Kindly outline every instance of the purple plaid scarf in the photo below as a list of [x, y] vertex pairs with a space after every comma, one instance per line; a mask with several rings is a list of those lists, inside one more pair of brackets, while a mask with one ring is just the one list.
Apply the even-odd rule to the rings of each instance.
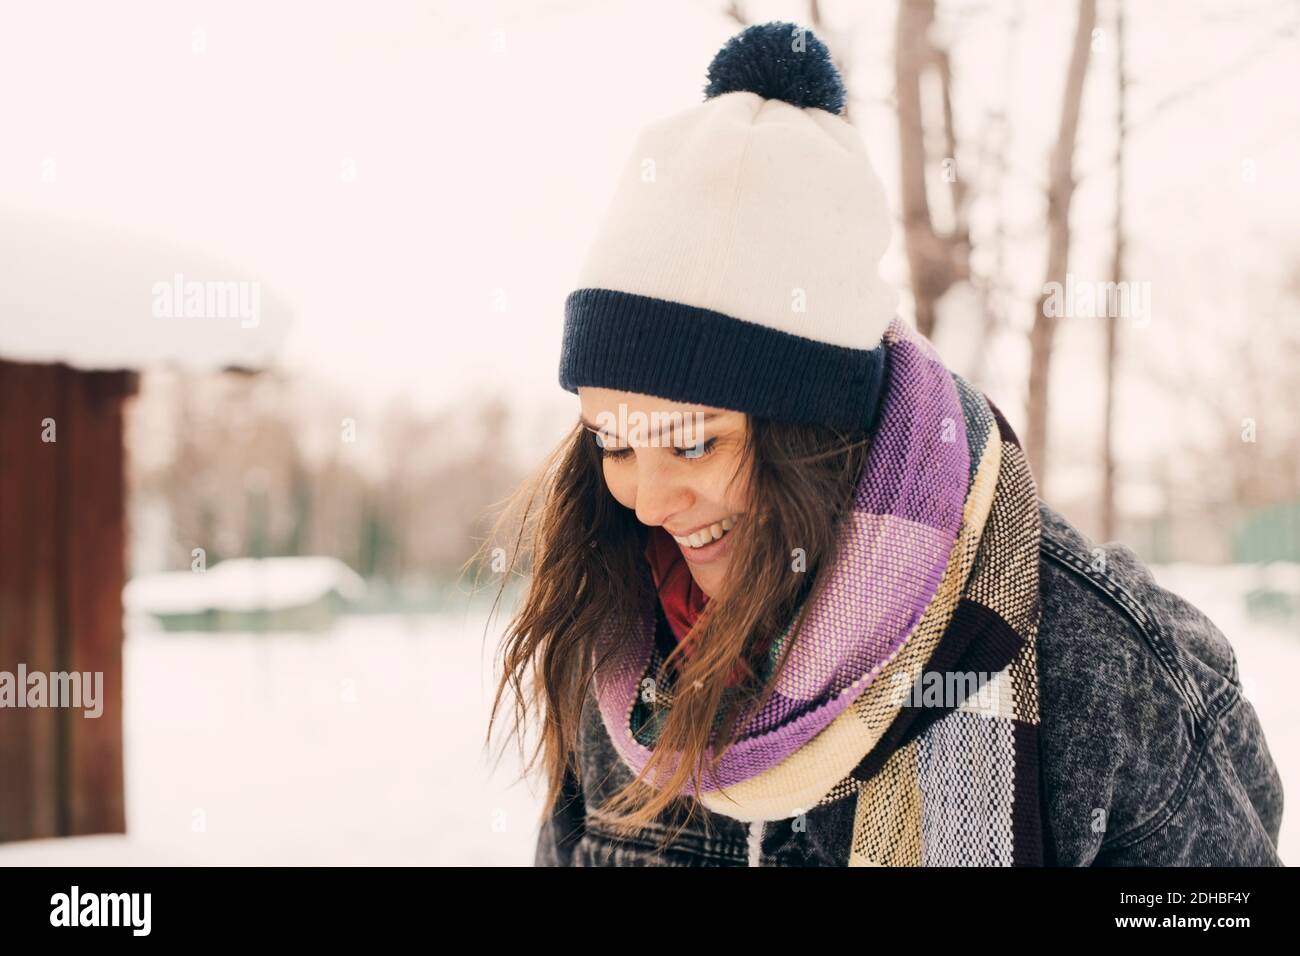
[[[840, 555], [820, 572], [830, 577], [815, 601], [798, 613], [769, 656], [767, 680], [786, 641], [796, 635], [771, 697], [725, 752], [708, 789], [687, 791], [718, 812], [750, 821], [783, 819], [817, 805], [889, 787], [871, 797], [877, 806], [859, 809], [853, 858], [855, 863], [1031, 863], [1041, 859], [1036, 784], [1037, 683], [1033, 641], [1038, 621], [1037, 576], [1038, 520], [1034, 485], [1011, 427], [982, 394], [945, 367], [927, 340], [896, 318], [885, 335], [889, 376], [883, 407], [849, 516], [842, 525]], [[653, 603], [643, 608], [635, 633], [605, 633], [597, 646], [596, 691], [605, 728], [624, 762], [634, 773], [646, 766], [655, 739], [644, 718], [661, 702], [644, 700], [643, 681], [652, 676], [658, 659]], [[897, 691], [917, 684], [922, 673], [975, 673], [980, 692], [998, 691], [1002, 702], [990, 709], [970, 695], [918, 704]], [[934, 812], [951, 813], [972, 793], [987, 792], [984, 834], [958, 819], [951, 828]], [[896, 798], [900, 780], [921, 797], [903, 813]], [[981, 750], [982, 767], [971, 780], [969, 751]]]

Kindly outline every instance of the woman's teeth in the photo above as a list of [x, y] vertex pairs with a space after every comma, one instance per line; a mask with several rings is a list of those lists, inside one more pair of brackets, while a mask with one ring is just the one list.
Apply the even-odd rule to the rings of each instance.
[[675, 541], [680, 545], [693, 548], [700, 548], [720, 538], [733, 527], [736, 516], [733, 516], [699, 530], [686, 537], [673, 536]]

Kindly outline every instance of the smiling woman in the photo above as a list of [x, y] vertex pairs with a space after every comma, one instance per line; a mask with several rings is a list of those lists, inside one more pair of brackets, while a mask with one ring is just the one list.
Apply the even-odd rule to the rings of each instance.
[[594, 439], [600, 451], [603, 477], [610, 494], [648, 528], [662, 528], [680, 547], [695, 582], [709, 598], [716, 597], [723, 585], [731, 539], [730, 531], [749, 509], [749, 498], [742, 470], [748, 429], [744, 413], [669, 402], [650, 396], [593, 387], [578, 388], [584, 422], [612, 420], [679, 422], [690, 424], [665, 436], [661, 428], [649, 436], [639, 433], [620, 436], [594, 430]]
[[[1039, 865], [1056, 862], [1276, 862], [1281, 787], [1253, 713], [1241, 695], [1231, 648], [1202, 614], [1156, 586], [1127, 550], [1111, 545], [1098, 572], [1090, 544], [1041, 502], [1019, 440], [1002, 413], [895, 314], [897, 297], [877, 274], [890, 217], [861, 139], [839, 116], [843, 90], [825, 47], [803, 28], [776, 22], [746, 29], [711, 64], [705, 102], [643, 131], [566, 307], [559, 383], [579, 398], [580, 421], [508, 508], [491, 540], [518, 535], [502, 586], [522, 563], [531, 574], [526, 597], [503, 637], [504, 669], [492, 708], [513, 688], [519, 726], [533, 715], [549, 786], [536, 862], [555, 865]], [[647, 184], [640, 160], [649, 155], [674, 174]]]

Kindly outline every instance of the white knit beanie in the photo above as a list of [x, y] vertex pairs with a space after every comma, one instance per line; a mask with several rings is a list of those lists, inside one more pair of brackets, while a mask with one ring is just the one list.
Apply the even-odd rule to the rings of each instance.
[[648, 125], [639, 135], [566, 305], [559, 383], [572, 393], [587, 384], [745, 412], [779, 420], [870, 429], [878, 410], [888, 361], [881, 337], [895, 314], [899, 294], [879, 276], [879, 262], [890, 240], [889, 216], [883, 188], [857, 131], [840, 118], [845, 88], [825, 46], [807, 29], [784, 21], [752, 26], [728, 41], [710, 64], [704, 103]]

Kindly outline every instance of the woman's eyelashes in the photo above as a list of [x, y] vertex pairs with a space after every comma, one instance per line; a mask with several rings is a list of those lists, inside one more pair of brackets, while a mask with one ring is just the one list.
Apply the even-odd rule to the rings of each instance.
[[[689, 461], [698, 461], [714, 452], [717, 440], [716, 436], [696, 445], [690, 446], [674, 446], [673, 451], [677, 458]], [[626, 459], [632, 452], [631, 446], [613, 447], [604, 443], [608, 440], [596, 434], [594, 438], [603, 458], [617, 461]]]

